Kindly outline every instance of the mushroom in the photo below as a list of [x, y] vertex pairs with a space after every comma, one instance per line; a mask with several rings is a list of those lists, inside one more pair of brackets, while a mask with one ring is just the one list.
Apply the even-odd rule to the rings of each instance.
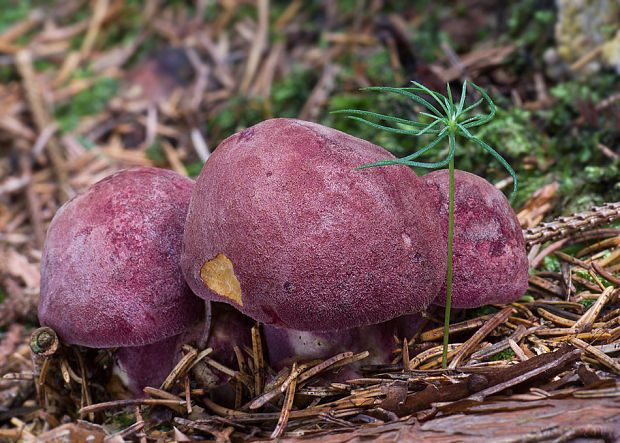
[[372, 353], [372, 358], [366, 359], [364, 363], [375, 364], [384, 363], [388, 360], [394, 347], [394, 337], [396, 333], [394, 322], [385, 322], [380, 324], [335, 331], [320, 332], [302, 331], [268, 325], [264, 325], [263, 329], [270, 362], [276, 367], [283, 365], [289, 365], [295, 360], [310, 360], [318, 358], [326, 358], [338, 353], [349, 351], [356, 352], [367, 350]]
[[[363, 364], [377, 365], [389, 363], [393, 356], [392, 352], [396, 346], [395, 337], [404, 338], [402, 323], [403, 316], [399, 318], [376, 324], [341, 330], [320, 332], [308, 331], [303, 331], [269, 325], [264, 325], [263, 329], [265, 337], [269, 360], [274, 367], [278, 368], [285, 365], [289, 365], [294, 361], [298, 361], [327, 358], [339, 353], [350, 351], [355, 353], [369, 351], [369, 356], [363, 360]], [[422, 319], [416, 315], [410, 315], [417, 319]], [[421, 320], [416, 323], [418, 328], [421, 324]]]
[[309, 331], [340, 330], [383, 322], [405, 314], [423, 311], [437, 295], [446, 274], [446, 248], [436, 212], [426, 195], [426, 187], [411, 169], [405, 166], [356, 170], [359, 166], [394, 157], [381, 147], [336, 130], [313, 123], [292, 119], [271, 119], [246, 129], [224, 140], [205, 163], [194, 189], [186, 222], [181, 267], [193, 292], [205, 299], [226, 302], [258, 321], [271, 325]]
[[[229, 368], [235, 367], [239, 364], [234, 350], [235, 346], [240, 349], [252, 347], [251, 328], [256, 324], [253, 320], [242, 314], [230, 305], [223, 303], [211, 302], [211, 316], [207, 346], [213, 350], [208, 357]], [[210, 365], [201, 359], [193, 368], [194, 374], [201, 384], [210, 388], [218, 387], [229, 378], [226, 374]]]
[[235, 350], [235, 346], [243, 353], [244, 349], [252, 349], [251, 329], [256, 323], [250, 318], [241, 313], [233, 307], [225, 303], [212, 302], [210, 319], [208, 340], [206, 346], [212, 350], [206, 358], [198, 360], [191, 369], [193, 379], [208, 391], [211, 398], [219, 404], [234, 407], [235, 392], [229, 381], [231, 377], [230, 371], [224, 371], [220, 364], [232, 370], [239, 369], [239, 362]]
[[[528, 275], [528, 263], [523, 234], [517, 217], [503, 193], [481, 177], [461, 170], [455, 170], [454, 180], [455, 184], [454, 213], [452, 306], [464, 308], [477, 307], [494, 303], [509, 303], [521, 297], [527, 289]], [[448, 207], [449, 175], [447, 169], [432, 172], [421, 177], [428, 186], [430, 195], [436, 206], [443, 233], [447, 239], [448, 225]], [[445, 303], [446, 283], [434, 302], [443, 306]]]
[[377, 324], [341, 330], [321, 332], [307, 331], [301, 331], [269, 325], [263, 327], [268, 358], [271, 365], [277, 369], [290, 365], [295, 361], [299, 362], [317, 359], [325, 359], [339, 353], [350, 351], [356, 353], [368, 351], [370, 355], [360, 362], [355, 363], [340, 377], [329, 381], [345, 380], [359, 375], [360, 365], [382, 365], [389, 364], [394, 356], [393, 352], [396, 347], [396, 338], [411, 338], [421, 328], [424, 318], [418, 314], [411, 314]]
[[184, 334], [202, 315], [204, 303], [190, 291], [180, 271], [180, 257], [184, 222], [194, 181], [169, 170], [146, 167], [139, 167], [118, 172], [94, 184], [62, 206], [55, 215], [49, 227], [44, 244], [41, 267], [41, 289], [38, 313], [41, 324], [53, 328], [64, 342], [95, 348], [119, 347], [118, 361], [129, 377], [129, 387], [138, 395], [146, 385], [159, 385], [174, 366]]

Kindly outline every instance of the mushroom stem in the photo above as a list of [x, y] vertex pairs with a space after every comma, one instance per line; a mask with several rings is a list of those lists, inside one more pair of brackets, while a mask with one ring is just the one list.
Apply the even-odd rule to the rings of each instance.
[[141, 397], [145, 396], [143, 389], [148, 386], [154, 387], [158, 388], [168, 375], [177, 362], [180, 350], [183, 334], [179, 334], [165, 339], [161, 341], [146, 345], [125, 347], [119, 348], [116, 354], [121, 374], [126, 377], [125, 381], [129, 388], [136, 396]]
[[267, 345], [269, 360], [276, 369], [290, 365], [292, 362], [327, 358], [339, 353], [349, 351], [356, 352], [369, 351], [370, 355], [360, 364], [353, 366], [353, 370], [348, 372], [346, 376], [360, 376], [354, 372], [362, 365], [368, 365], [389, 364], [392, 358], [392, 352], [396, 345], [393, 337], [400, 336], [412, 337], [422, 324], [423, 318], [415, 313], [377, 324], [335, 331], [302, 331], [268, 325], [264, 325], [263, 329]]

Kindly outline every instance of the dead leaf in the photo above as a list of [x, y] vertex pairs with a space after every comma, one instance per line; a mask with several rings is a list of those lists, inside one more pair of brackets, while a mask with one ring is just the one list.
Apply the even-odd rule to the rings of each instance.
[[[69, 423], [60, 426], [52, 430], [39, 435], [36, 442], [43, 443], [54, 443], [59, 442], [78, 443], [87, 441], [94, 443], [102, 443], [107, 435], [99, 426], [81, 423], [79, 424]], [[112, 439], [107, 439], [105, 443], [121, 443], [125, 441], [122, 437], [117, 436]]]
[[547, 213], [552, 209], [555, 204], [555, 193], [558, 188], [558, 182], [555, 181], [545, 186], [544, 186], [533, 193], [517, 214], [517, 217], [520, 223], [523, 228], [530, 228], [539, 224]]

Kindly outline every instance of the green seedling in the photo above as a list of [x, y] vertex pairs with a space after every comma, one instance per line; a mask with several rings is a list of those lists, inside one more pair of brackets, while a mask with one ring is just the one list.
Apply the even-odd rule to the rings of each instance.
[[[447, 350], [449, 338], [449, 325], [452, 289], [452, 254], [454, 223], [454, 157], [456, 149], [456, 137], [461, 136], [475, 143], [488, 152], [503, 165], [513, 178], [513, 193], [517, 188], [517, 180], [515, 172], [502, 156], [487, 144], [473, 135], [469, 129], [485, 124], [493, 118], [496, 111], [494, 103], [483, 89], [471, 82], [471, 86], [481, 94], [482, 98], [466, 108], [465, 105], [468, 81], [464, 81], [459, 102], [454, 103], [449, 83], [447, 87], [447, 97], [428, 88], [417, 82], [412, 82], [413, 87], [400, 88], [390, 87], [370, 87], [363, 90], [393, 93], [402, 95], [427, 108], [430, 112], [419, 113], [429, 119], [430, 123], [400, 118], [368, 111], [351, 109], [339, 110], [334, 113], [342, 113], [353, 119], [378, 129], [400, 134], [419, 136], [426, 134], [435, 135], [435, 139], [425, 147], [408, 156], [398, 159], [388, 159], [359, 167], [358, 169], [399, 164], [430, 169], [448, 166], [449, 172], [449, 213], [447, 279], [442, 367], [447, 368]], [[445, 160], [431, 163], [418, 161], [420, 157], [440, 144], [446, 138], [449, 145], [449, 153]], [[489, 106], [489, 114], [471, 114], [485, 100]], [[427, 94], [439, 105], [436, 106], [418, 94]], [[375, 122], [370, 119], [392, 123], [395, 126], [389, 126]]]

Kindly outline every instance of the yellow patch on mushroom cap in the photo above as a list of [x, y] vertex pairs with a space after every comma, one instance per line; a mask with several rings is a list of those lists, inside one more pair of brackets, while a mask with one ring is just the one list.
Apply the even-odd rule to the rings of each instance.
[[243, 306], [241, 289], [239, 281], [236, 277], [231, 260], [225, 255], [220, 253], [214, 258], [205, 262], [202, 266], [200, 272], [200, 277], [208, 287], [219, 295], [228, 299], [240, 306]]

